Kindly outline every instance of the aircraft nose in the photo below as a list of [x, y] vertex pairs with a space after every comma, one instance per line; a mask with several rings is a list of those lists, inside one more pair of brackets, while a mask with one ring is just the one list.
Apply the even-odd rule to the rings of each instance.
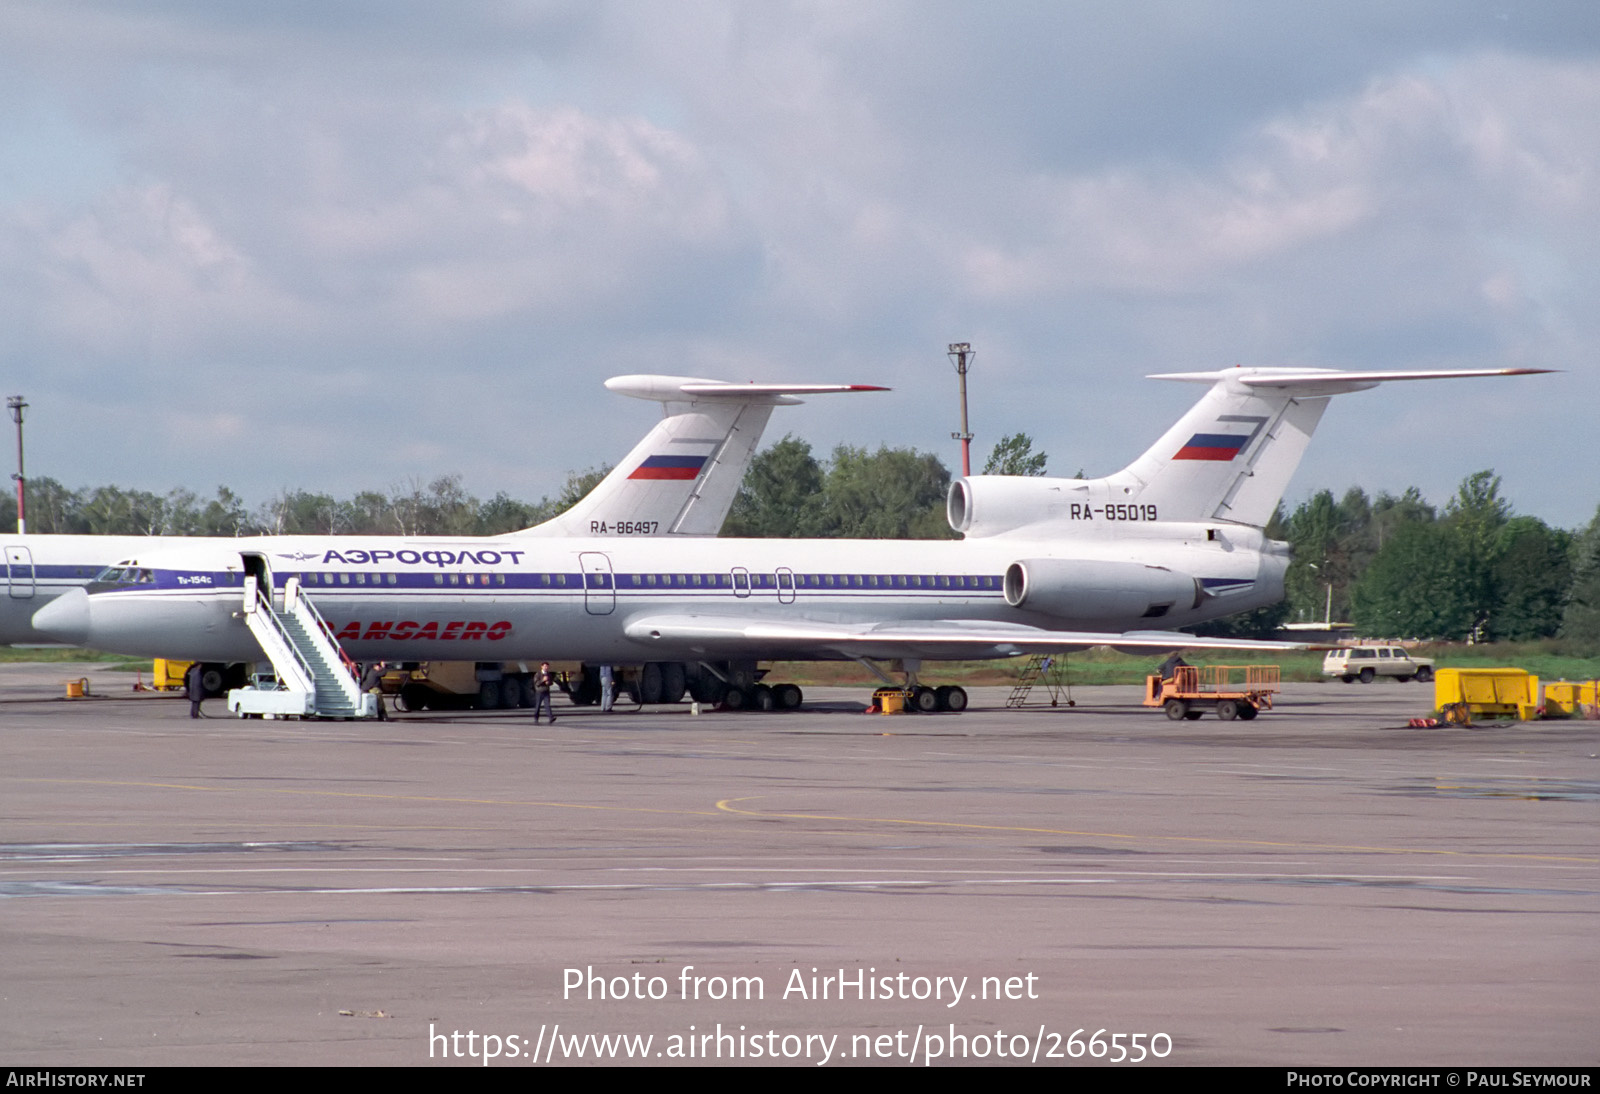
[[35, 613], [32, 620], [34, 629], [50, 638], [77, 646], [86, 645], [89, 639], [91, 614], [88, 594], [83, 588], [75, 588], [59, 596]]

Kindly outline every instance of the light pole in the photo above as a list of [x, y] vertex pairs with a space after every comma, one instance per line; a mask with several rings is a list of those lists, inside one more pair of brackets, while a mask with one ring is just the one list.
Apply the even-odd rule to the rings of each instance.
[[7, 398], [7, 406], [16, 425], [17, 435], [17, 471], [14, 475], [17, 487], [17, 531], [19, 535], [26, 534], [25, 511], [25, 483], [24, 468], [23, 423], [24, 412], [28, 405], [21, 395], [15, 395]]
[[970, 443], [973, 437], [968, 427], [967, 394], [966, 378], [971, 362], [975, 357], [968, 342], [948, 344], [948, 354], [960, 378], [961, 432], [952, 434], [952, 438], [960, 440], [962, 444], [962, 463], [964, 476], [971, 476], [970, 451]]
[[1307, 564], [1310, 569], [1317, 572], [1319, 577], [1326, 579], [1327, 595], [1325, 615], [1325, 628], [1331, 631], [1331, 622], [1332, 582], [1325, 571], [1329, 562], [1325, 558], [1322, 567], [1312, 563]]

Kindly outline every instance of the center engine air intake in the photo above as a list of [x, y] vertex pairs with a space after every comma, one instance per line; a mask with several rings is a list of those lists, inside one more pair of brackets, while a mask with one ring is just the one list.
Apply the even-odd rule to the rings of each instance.
[[1014, 561], [1006, 570], [1002, 591], [1009, 605], [1078, 621], [1135, 617], [1153, 619], [1163, 617], [1173, 610], [1187, 611], [1198, 606], [1205, 594], [1196, 578], [1161, 567], [1129, 562], [1046, 558]]
[[952, 482], [947, 497], [947, 518], [952, 529], [969, 538], [979, 538], [1002, 533], [1040, 522], [1059, 519], [1068, 513], [1071, 503], [1086, 504], [1090, 484], [1082, 480], [1016, 476], [969, 476]]

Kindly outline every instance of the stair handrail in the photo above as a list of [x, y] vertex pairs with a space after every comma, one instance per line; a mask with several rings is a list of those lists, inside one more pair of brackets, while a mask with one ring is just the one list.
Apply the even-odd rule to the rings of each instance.
[[304, 606], [313, 623], [328, 639], [339, 656], [342, 665], [353, 680], [359, 686], [360, 675], [354, 662], [340, 644], [332, 629], [315, 605], [309, 596], [304, 595], [299, 582], [299, 578], [295, 576], [288, 579], [285, 584], [286, 602], [286, 611], [292, 610], [291, 603], [297, 603]]
[[[264, 591], [254, 574], [246, 578], [245, 594], [248, 599], [253, 592], [253, 603], [247, 599], [246, 613], [261, 616], [270, 621], [270, 627], [279, 637], [292, 656], [310, 689], [314, 692], [316, 675], [314, 671], [284, 628], [273, 608], [270, 590]], [[279, 690], [287, 689], [279, 673]], [[265, 651], [270, 662], [272, 652]], [[279, 667], [274, 663], [275, 670]]]

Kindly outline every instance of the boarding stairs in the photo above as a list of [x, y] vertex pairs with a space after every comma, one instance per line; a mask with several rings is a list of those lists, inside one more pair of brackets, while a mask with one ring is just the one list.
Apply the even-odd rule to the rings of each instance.
[[298, 577], [291, 577], [285, 582], [282, 610], [275, 607], [270, 588], [262, 589], [254, 575], [246, 577], [243, 618], [272, 664], [275, 678], [268, 684], [233, 690], [228, 693], [228, 709], [240, 716], [258, 716], [345, 719], [378, 717], [377, 697], [361, 693], [355, 667], [334, 639], [330, 628], [302, 589]]
[[1033, 654], [1026, 663], [1006, 702], [1006, 708], [1019, 709], [1025, 706], [1034, 687], [1041, 683], [1046, 687], [1050, 700], [1049, 706], [1056, 707], [1062, 705], [1064, 696], [1066, 706], [1075, 706], [1075, 701], [1071, 698], [1070, 683], [1067, 677], [1067, 658], [1065, 654]]

